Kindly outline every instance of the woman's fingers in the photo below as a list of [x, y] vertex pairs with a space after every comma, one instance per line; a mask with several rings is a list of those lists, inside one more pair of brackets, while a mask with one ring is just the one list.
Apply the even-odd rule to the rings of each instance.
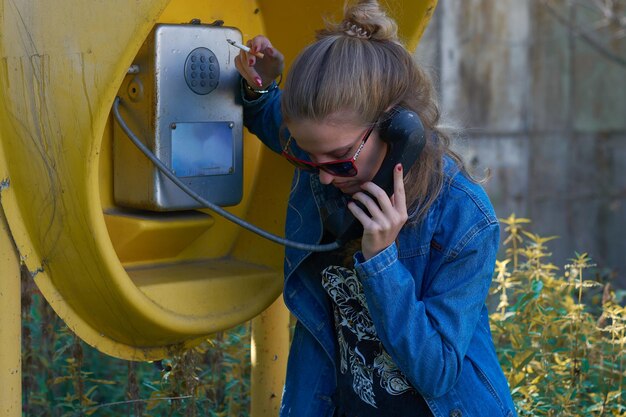
[[[254, 88], [260, 89], [268, 87], [282, 72], [284, 68], [284, 56], [276, 49], [272, 45], [268, 38], [259, 35], [247, 41], [247, 45], [250, 49], [250, 53], [242, 51], [235, 57], [235, 66], [247, 83]], [[265, 57], [259, 58], [253, 54], [261, 51]]]
[[255, 55], [252, 54], [256, 52], [255, 49], [256, 47], [252, 40], [247, 41], [247, 45], [250, 49], [250, 53], [245, 53], [246, 57], [246, 61], [248, 65], [248, 66], [253, 67], [256, 63], [256, 59]]
[[401, 213], [406, 217], [407, 215], [406, 197], [404, 185], [403, 167], [402, 164], [397, 164], [394, 170], [394, 186], [393, 203], [397, 210]]
[[369, 227], [370, 223], [371, 225], [372, 219], [354, 202], [350, 202], [347, 207], [358, 221], [362, 224], [364, 228]]
[[246, 58], [247, 53], [241, 51], [240, 54], [235, 57], [235, 67], [250, 86], [262, 87], [262, 80], [260, 76], [257, 72], [254, 67], [249, 66], [246, 62], [247, 56]]
[[381, 187], [376, 184], [372, 182], [366, 182], [360, 187], [373, 196], [377, 201], [379, 207], [385, 212], [389, 212], [394, 209], [389, 198], [386, 193]]
[[250, 53], [248, 53], [248, 62], [250, 66], [256, 65], [258, 57], [255, 54], [258, 52], [262, 52], [266, 57], [268, 49], [273, 49], [271, 43], [268, 38], [261, 35], [257, 35], [252, 39], [247, 42], [247, 46], [250, 47]]
[[284, 57], [282, 53], [278, 50], [271, 46], [265, 50], [267, 54], [268, 55], [275, 60], [280, 64], [280, 72], [282, 73], [283, 68], [284, 64]]
[[[251, 53], [247, 54], [246, 58], [249, 66], [254, 67], [256, 73], [262, 80], [262, 87], [266, 87], [283, 72], [284, 66], [284, 57], [271, 43], [265, 36], [259, 35], [247, 42], [247, 44], [251, 49]], [[264, 54], [264, 58], [259, 58], [252, 54], [260, 52]]]
[[384, 212], [391, 212], [396, 211], [402, 214], [406, 212], [406, 197], [404, 188], [403, 173], [403, 168], [401, 164], [397, 164], [394, 168], [393, 176], [394, 184], [394, 193], [392, 197], [388, 197], [385, 191], [375, 183], [369, 182], [363, 184], [362, 188], [376, 198], [378, 205], [382, 210]]
[[367, 213], [355, 203], [351, 203], [347, 206], [354, 216], [361, 222], [364, 230], [361, 245], [363, 256], [368, 259], [375, 255], [394, 242], [398, 234], [408, 219], [404, 187], [402, 166], [399, 164], [394, 167], [393, 177], [394, 181], [394, 195], [390, 198], [384, 190], [373, 182], [367, 182], [362, 185], [364, 192], [355, 193], [352, 198], [362, 203], [369, 212]]
[[374, 199], [363, 192], [358, 192], [353, 195], [352, 198], [362, 203], [368, 211], [371, 218], [379, 221], [385, 217], [383, 211], [379, 205]]
[[262, 52], [268, 48], [270, 48], [273, 46], [267, 37], [260, 35], [255, 36], [255, 37], [248, 41], [247, 45], [250, 47], [253, 52]]

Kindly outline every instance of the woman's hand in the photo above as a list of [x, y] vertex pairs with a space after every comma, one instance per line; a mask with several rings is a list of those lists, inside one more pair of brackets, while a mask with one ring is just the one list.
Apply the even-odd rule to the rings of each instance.
[[284, 64], [284, 56], [276, 49], [272, 45], [268, 38], [258, 35], [246, 43], [253, 53], [260, 52], [264, 53], [264, 58], [258, 58], [254, 55], [241, 50], [238, 56], [235, 57], [235, 65], [237, 69], [250, 86], [256, 89], [265, 89], [283, 72]]
[[401, 229], [406, 222], [408, 217], [403, 179], [403, 169], [401, 164], [397, 164], [394, 170], [394, 193], [390, 199], [384, 190], [372, 182], [365, 183], [360, 187], [376, 198], [377, 202], [365, 193], [358, 192], [353, 195], [353, 199], [357, 200], [365, 206], [371, 215], [369, 216], [353, 202], [349, 203], [348, 207], [351, 212], [362, 224], [364, 229], [361, 246], [363, 255], [366, 260], [374, 256], [392, 244], [395, 240]]

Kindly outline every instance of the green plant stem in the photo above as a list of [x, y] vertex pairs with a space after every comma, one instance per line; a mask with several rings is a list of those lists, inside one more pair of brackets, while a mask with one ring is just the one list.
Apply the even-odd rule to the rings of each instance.
[[147, 399], [135, 399], [123, 401], [113, 402], [101, 404], [85, 409], [85, 412], [91, 412], [103, 408], [108, 407], [112, 407], [122, 405], [126, 405], [138, 403], [145, 403], [157, 401], [163, 401], [180, 400], [191, 399], [194, 395], [185, 395], [187, 396], [163, 397]]
[[582, 301], [583, 280], [583, 276], [582, 272], [583, 266], [581, 265], [577, 265], [578, 272], [579, 278], [579, 285], [578, 304], [580, 305]]
[[74, 344], [72, 349], [73, 357], [75, 360], [72, 367], [72, 371], [74, 379], [75, 389], [78, 401], [78, 409], [81, 416], [84, 414], [84, 381], [82, 373], [83, 357], [83, 351], [80, 340], [78, 336], [74, 335]]
[[[623, 393], [624, 377], [624, 338], [626, 335], [624, 334], [624, 330], [623, 326], [621, 331], [620, 329], [620, 350], [621, 354], [619, 356], [619, 372], [620, 376], [619, 381], [619, 393]], [[620, 405], [622, 404], [622, 395], [620, 395], [617, 400], [617, 404]], [[622, 320], [622, 324], [624, 324], [623, 322]]]
[[513, 244], [513, 267], [514, 271], [517, 271], [518, 269], [518, 253], [517, 238], [517, 234], [516, 232], [516, 236], [514, 236], [512, 240]]

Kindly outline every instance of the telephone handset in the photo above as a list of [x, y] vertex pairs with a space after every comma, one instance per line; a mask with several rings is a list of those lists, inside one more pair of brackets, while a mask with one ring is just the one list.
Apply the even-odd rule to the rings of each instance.
[[[405, 175], [418, 159], [426, 143], [426, 137], [424, 129], [418, 115], [414, 112], [401, 107], [395, 107], [386, 114], [379, 127], [381, 139], [388, 144], [387, 154], [379, 170], [372, 180], [376, 184], [385, 190], [388, 196], [393, 195], [393, 169], [398, 163], [402, 163]], [[332, 209], [324, 208], [322, 215], [325, 231], [334, 237], [342, 245], [351, 240], [361, 237], [363, 230], [362, 225], [352, 214], [345, 204]], [[367, 209], [358, 202], [356, 203], [367, 213]]]

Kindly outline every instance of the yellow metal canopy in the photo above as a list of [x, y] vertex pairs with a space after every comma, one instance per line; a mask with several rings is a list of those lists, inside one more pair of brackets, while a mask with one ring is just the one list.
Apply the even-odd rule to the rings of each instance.
[[[52, 307], [81, 338], [103, 352], [120, 358], [143, 360], [159, 358], [206, 335], [252, 318], [264, 309], [281, 293], [283, 249], [239, 228], [204, 210], [175, 215], [131, 212], [116, 208], [112, 198], [112, 120], [110, 116], [111, 104], [137, 51], [156, 22], [181, 23], [197, 18], [207, 23], [219, 20], [240, 29], [246, 39], [265, 32], [290, 61], [322, 25], [323, 16], [340, 16], [342, 1], [235, 0], [229, 1], [183, 0], [60, 0], [52, 2], [0, 0], [0, 57], [0, 201], [22, 261]], [[245, 133], [244, 200], [230, 211], [272, 232], [281, 234], [291, 173], [288, 166], [262, 148], [259, 142]], [[400, 25], [400, 32], [409, 48], [415, 47], [436, 5], [436, 0], [390, 1], [385, 2]]]

